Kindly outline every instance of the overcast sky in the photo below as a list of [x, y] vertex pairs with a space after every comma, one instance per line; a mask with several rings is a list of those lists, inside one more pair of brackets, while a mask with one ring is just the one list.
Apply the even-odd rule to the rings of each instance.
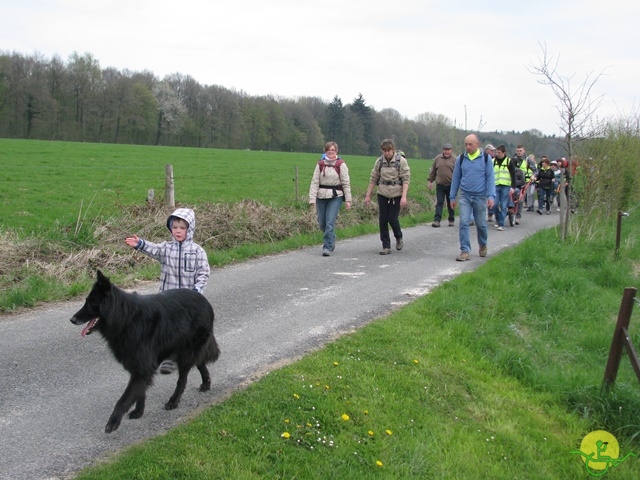
[[604, 95], [598, 117], [626, 116], [637, 110], [640, 70], [640, 2], [625, 0], [536, 0], [531, 2], [512, 0], [326, 0], [319, 2], [295, 0], [1, 0], [0, 50], [25, 54], [40, 53], [49, 59], [56, 54], [66, 61], [72, 52], [91, 53], [102, 67], [152, 72], [161, 77], [175, 72], [190, 76], [203, 85], [218, 85], [256, 95], [270, 94], [281, 97], [316, 96], [328, 102], [336, 95], [349, 104], [361, 92], [367, 104], [379, 111], [391, 107], [409, 119], [426, 112], [446, 115], [459, 126], [467, 128], [500, 131], [537, 129], [547, 134], [559, 134], [557, 101], [549, 87], [541, 85], [526, 66], [539, 63], [542, 43], [550, 54], [559, 55], [558, 70], [566, 76], [574, 75], [571, 85], [578, 87], [590, 72], [594, 75], [606, 71], [593, 88], [594, 97]]

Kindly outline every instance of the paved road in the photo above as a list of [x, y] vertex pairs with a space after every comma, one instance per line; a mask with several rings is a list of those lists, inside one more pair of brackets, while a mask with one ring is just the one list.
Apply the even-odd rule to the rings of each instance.
[[[104, 434], [104, 427], [116, 401], [122, 393], [128, 379], [126, 372], [114, 361], [99, 334], [81, 338], [81, 329], [68, 321], [83, 302], [67, 302], [0, 319], [0, 479], [23, 480], [66, 478], [86, 466], [144, 438], [162, 433], [185, 420], [201, 408], [225, 398], [228, 394], [272, 369], [287, 363], [415, 298], [425, 294], [433, 287], [462, 272], [471, 270], [538, 229], [557, 224], [558, 214], [547, 216], [526, 213], [522, 225], [499, 232], [490, 224], [488, 258], [478, 258], [476, 246], [470, 262], [454, 261], [458, 252], [458, 228], [421, 226], [404, 230], [405, 249], [387, 256], [378, 255], [380, 245], [376, 234], [340, 242], [331, 258], [322, 257], [317, 247], [276, 255], [213, 271], [206, 293], [216, 312], [215, 333], [222, 350], [222, 357], [211, 368], [213, 383], [211, 392], [198, 393], [199, 375], [193, 370], [180, 407], [172, 411], [164, 410], [163, 405], [173, 391], [176, 375], [158, 375], [148, 394], [145, 415], [139, 420], [124, 419], [116, 433]], [[150, 286], [138, 289], [140, 293], [150, 292]]]

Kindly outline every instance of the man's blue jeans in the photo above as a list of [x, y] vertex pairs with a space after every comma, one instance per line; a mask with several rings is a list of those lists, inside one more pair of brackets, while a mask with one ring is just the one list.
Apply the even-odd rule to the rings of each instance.
[[504, 227], [505, 222], [504, 222], [507, 212], [507, 210], [510, 198], [509, 194], [511, 186], [500, 185], [496, 185], [496, 195], [494, 207], [492, 212], [495, 216], [498, 226]]
[[343, 196], [338, 196], [330, 199], [316, 199], [316, 206], [319, 228], [324, 232], [323, 243], [323, 248], [333, 252], [335, 246], [335, 225], [339, 210], [344, 198]]
[[470, 228], [469, 224], [472, 218], [475, 222], [479, 246], [486, 246], [488, 239], [486, 212], [487, 206], [487, 197], [483, 195], [475, 196], [469, 196], [461, 191], [457, 201], [458, 201], [460, 216], [460, 225], [459, 232], [460, 248], [461, 252], [471, 252], [470, 237]]

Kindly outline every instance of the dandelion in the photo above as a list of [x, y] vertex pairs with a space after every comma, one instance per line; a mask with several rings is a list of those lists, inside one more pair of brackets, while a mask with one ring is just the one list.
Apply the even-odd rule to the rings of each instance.
[[371, 430], [369, 430], [368, 433], [368, 435], [372, 437], [374, 436], [374, 432]]
[[416, 359], [414, 359], [413, 362], [415, 364], [419, 364], [419, 361]]
[[331, 387], [327, 385], [326, 384], [324, 388], [327, 390], [331, 389], [329, 388]]
[[368, 415], [369, 414], [368, 410], [364, 410], [364, 415]]
[[378, 461], [377, 459], [376, 464], [378, 467], [382, 467], [383, 466], [383, 462], [379, 460]]
[[286, 439], [289, 439], [291, 435], [290, 434], [290, 433], [285, 431], [285, 432], [282, 433], [281, 436], [282, 437]]
[[291, 421], [289, 419], [285, 419], [285, 423], [289, 423]]
[[344, 415], [343, 413], [341, 417], [343, 421], [348, 421], [350, 418], [346, 413]]
[[392, 431], [388, 429], [384, 431], [386, 432], [385, 433], [390, 436], [392, 435]]
[[334, 367], [335, 366], [338, 366], [340, 364], [337, 362], [333, 362]]
[[293, 396], [294, 398], [299, 399], [300, 397], [298, 394], [294, 393]]

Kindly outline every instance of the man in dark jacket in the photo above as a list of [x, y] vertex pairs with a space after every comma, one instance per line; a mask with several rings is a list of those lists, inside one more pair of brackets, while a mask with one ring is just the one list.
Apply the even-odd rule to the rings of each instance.
[[455, 216], [455, 212], [450, 203], [450, 190], [454, 166], [455, 166], [456, 157], [452, 153], [452, 143], [445, 143], [442, 148], [442, 153], [435, 158], [428, 177], [428, 188], [431, 189], [435, 180], [436, 186], [436, 207], [434, 219], [432, 227], [440, 227], [445, 199], [447, 204], [449, 226], [454, 226]]

